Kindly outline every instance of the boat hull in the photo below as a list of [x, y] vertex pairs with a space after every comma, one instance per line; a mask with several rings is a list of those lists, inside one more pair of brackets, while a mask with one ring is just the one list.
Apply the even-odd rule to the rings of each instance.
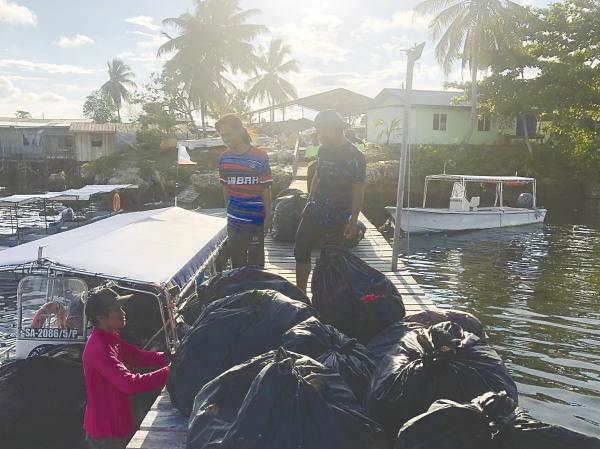
[[[445, 209], [434, 209], [406, 208], [402, 211], [400, 227], [405, 232], [417, 233], [462, 231], [498, 228], [525, 225], [544, 222], [546, 214], [546, 209], [496, 208], [481, 208], [475, 211], [452, 211]], [[391, 216], [395, 218], [396, 207], [385, 207]]]

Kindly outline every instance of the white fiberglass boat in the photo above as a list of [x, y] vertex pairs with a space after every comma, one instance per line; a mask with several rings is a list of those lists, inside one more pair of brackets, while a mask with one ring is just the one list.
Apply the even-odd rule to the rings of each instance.
[[[489, 176], [445, 175], [431, 175], [426, 177], [422, 208], [403, 208], [400, 215], [400, 226], [403, 231], [413, 233], [461, 231], [496, 228], [523, 225], [544, 222], [547, 210], [536, 206], [536, 179], [514, 176]], [[448, 208], [426, 208], [428, 183], [432, 181], [454, 182]], [[467, 183], [488, 184], [496, 184], [496, 196], [494, 204], [488, 207], [480, 207], [480, 197], [473, 197], [466, 199]], [[516, 207], [505, 207], [503, 201], [504, 186], [527, 186], [532, 185], [532, 193], [522, 193], [517, 200]], [[394, 220], [396, 216], [396, 207], [385, 207]]]

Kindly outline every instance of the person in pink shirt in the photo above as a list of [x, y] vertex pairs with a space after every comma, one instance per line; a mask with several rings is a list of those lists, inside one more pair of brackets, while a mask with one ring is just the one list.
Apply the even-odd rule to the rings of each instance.
[[[162, 389], [166, 383], [169, 371], [167, 359], [163, 353], [140, 350], [124, 341], [117, 332], [126, 325], [126, 316], [121, 304], [133, 295], [120, 296], [111, 288], [102, 288], [90, 294], [86, 303], [85, 313], [94, 327], [83, 352], [83, 366], [87, 400], [84, 418], [84, 430], [91, 448], [96, 449], [124, 449], [135, 430], [129, 400], [130, 395]], [[145, 374], [135, 373], [135, 368], [160, 368], [155, 371]]]

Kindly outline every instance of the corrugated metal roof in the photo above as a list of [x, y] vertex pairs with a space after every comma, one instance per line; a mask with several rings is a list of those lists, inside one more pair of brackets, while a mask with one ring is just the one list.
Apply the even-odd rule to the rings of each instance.
[[75, 132], [86, 132], [107, 133], [118, 132], [132, 132], [136, 130], [137, 126], [132, 124], [114, 123], [103, 123], [103, 124], [84, 122], [73, 122], [70, 127], [70, 131]]
[[[413, 90], [411, 94], [411, 102], [413, 105], [432, 106], [453, 106], [464, 107], [469, 105], [465, 103], [453, 104], [453, 99], [457, 97], [461, 97], [464, 93], [456, 91], [444, 91], [422, 90]], [[390, 106], [395, 105], [400, 106], [404, 104], [405, 93], [405, 89], [396, 89], [386, 88], [381, 91], [373, 101], [371, 108], [377, 107], [383, 104]]]
[[[36, 119], [30, 118], [22, 119], [11, 117], [0, 117], [0, 127], [30, 128], [60, 127], [70, 127], [72, 122], [85, 122], [87, 119]], [[89, 123], [92, 120], [88, 120]]]

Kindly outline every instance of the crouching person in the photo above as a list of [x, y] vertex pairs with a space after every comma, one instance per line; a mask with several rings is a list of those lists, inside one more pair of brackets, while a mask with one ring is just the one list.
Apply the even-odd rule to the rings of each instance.
[[[83, 353], [83, 366], [87, 400], [84, 419], [84, 428], [91, 449], [124, 449], [135, 430], [129, 399], [130, 395], [162, 389], [166, 383], [168, 374], [168, 362], [163, 353], [143, 351], [122, 340], [117, 331], [126, 325], [126, 317], [122, 305], [132, 295], [120, 296], [111, 288], [103, 288], [89, 295], [86, 305], [86, 315], [94, 327]], [[145, 374], [140, 374], [130, 371], [136, 368], [160, 368], [155, 371]]]

